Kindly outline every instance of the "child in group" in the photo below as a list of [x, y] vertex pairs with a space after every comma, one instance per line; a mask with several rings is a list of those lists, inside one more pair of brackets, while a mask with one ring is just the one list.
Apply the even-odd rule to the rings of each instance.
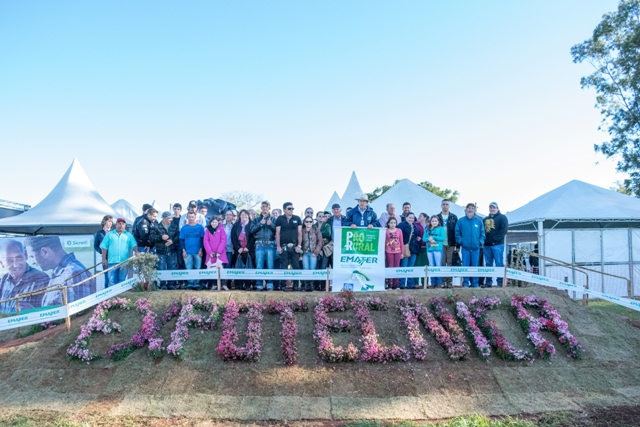
[[[400, 262], [403, 256], [403, 250], [404, 246], [403, 239], [403, 234], [401, 230], [397, 228], [397, 221], [395, 217], [390, 217], [387, 222], [386, 227], [387, 226], [385, 244], [385, 266], [389, 268], [396, 267], [396, 268], [400, 266]], [[390, 289], [397, 289], [399, 286], [399, 281], [398, 277], [393, 279], [389, 279], [387, 284]]]
[[[446, 238], [446, 232], [440, 221], [439, 217], [436, 215], [432, 215], [429, 222], [429, 227], [425, 230], [423, 239], [426, 243], [429, 266], [442, 266], [443, 244]], [[440, 287], [442, 284], [442, 277], [432, 277], [431, 280], [432, 287]]]

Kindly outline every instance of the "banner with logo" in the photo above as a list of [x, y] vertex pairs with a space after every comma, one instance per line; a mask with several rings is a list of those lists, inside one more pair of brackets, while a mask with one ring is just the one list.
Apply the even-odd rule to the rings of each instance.
[[[0, 238], [0, 300], [11, 298], [23, 293], [37, 290], [54, 285], [71, 285], [93, 276], [94, 270], [83, 271], [95, 265], [96, 254], [93, 246], [94, 242], [94, 235], [76, 235], [74, 236], [37, 236]], [[61, 292], [50, 292], [18, 300], [20, 312], [46, 307], [62, 305]], [[81, 299], [96, 292], [96, 280], [90, 280], [84, 284], [68, 290], [69, 303]], [[0, 313], [9, 314], [16, 313], [16, 300], [0, 304]]]
[[348, 290], [356, 292], [379, 291], [385, 291], [385, 255], [384, 250], [385, 240], [384, 235], [385, 229], [375, 228], [371, 229], [361, 228], [335, 227], [334, 236], [334, 246], [332, 280], [332, 292], [338, 292]]

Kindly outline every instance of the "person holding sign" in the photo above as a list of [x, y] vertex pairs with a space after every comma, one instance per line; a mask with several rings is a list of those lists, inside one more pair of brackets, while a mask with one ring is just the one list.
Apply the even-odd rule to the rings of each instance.
[[369, 228], [380, 227], [380, 224], [377, 218], [377, 216], [373, 209], [368, 206], [369, 202], [368, 196], [364, 193], [361, 193], [356, 199], [358, 204], [348, 212], [344, 224], [346, 226], [351, 226], [352, 228], [363, 227]]

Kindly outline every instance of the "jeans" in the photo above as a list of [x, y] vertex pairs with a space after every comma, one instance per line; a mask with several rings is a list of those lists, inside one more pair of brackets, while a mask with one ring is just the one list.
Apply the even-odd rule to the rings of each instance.
[[[113, 270], [107, 271], [108, 279], [108, 283], [109, 284], [105, 283], [105, 288], [111, 286], [115, 285], [124, 281], [127, 279], [128, 269], [123, 267], [120, 267]], [[107, 268], [111, 268], [118, 263], [107, 264]]]
[[288, 269], [288, 266], [291, 265], [291, 269], [296, 270], [300, 269], [299, 254], [295, 251], [295, 247], [291, 248], [284, 246], [286, 247], [282, 247], [282, 252], [280, 255], [280, 263], [281, 269], [285, 270]]
[[312, 256], [314, 255], [310, 252], [303, 254], [302, 261], [303, 269], [306, 270], [315, 270], [317, 265], [317, 260], [318, 260], [317, 256]]
[[[489, 267], [494, 266], [494, 260], [496, 267], [504, 267], [503, 257], [504, 249], [504, 245], [484, 246], [484, 254], [485, 266]], [[492, 286], [492, 277], [487, 277], [485, 280], [485, 284], [488, 288]], [[497, 277], [497, 285], [502, 286], [503, 277]]]
[[[469, 250], [463, 247], [461, 249], [461, 259], [463, 266], [478, 266], [479, 262], [480, 248]], [[479, 281], [478, 277], [471, 277], [471, 287], [478, 287]], [[465, 277], [463, 280], [463, 286], [469, 287], [469, 278]]]
[[[158, 257], [157, 270], [177, 270], [177, 257], [175, 252], [171, 252], [167, 254], [157, 254]], [[163, 281], [160, 286], [162, 289], [163, 285], [165, 289], [167, 286], [173, 287], [173, 281]]]
[[[411, 254], [410, 258], [403, 258], [400, 263], [400, 267], [413, 267], [417, 258], [417, 254]], [[406, 288], [413, 289], [415, 286], [414, 278], [401, 278], [400, 281], [400, 289], [404, 289]]]
[[[274, 246], [267, 246], [257, 245], [256, 248], [255, 257], [256, 269], [265, 269], [265, 260], [266, 262], [266, 268], [270, 270], [274, 269], [274, 262], [276, 250]], [[262, 280], [258, 280], [255, 287], [259, 290], [263, 290]], [[267, 284], [267, 290], [273, 290], [273, 281], [269, 281]]]
[[[428, 251], [427, 254], [429, 266], [441, 266], [442, 262], [443, 252], [441, 251]], [[431, 284], [434, 286], [438, 286], [442, 284], [442, 277], [431, 277]]]
[[[197, 254], [187, 254], [187, 256], [185, 259], [185, 265], [187, 270], [196, 270], [200, 269], [201, 261], [201, 257]], [[188, 280], [188, 288], [199, 289], [200, 287], [199, 282], [195, 280]]]

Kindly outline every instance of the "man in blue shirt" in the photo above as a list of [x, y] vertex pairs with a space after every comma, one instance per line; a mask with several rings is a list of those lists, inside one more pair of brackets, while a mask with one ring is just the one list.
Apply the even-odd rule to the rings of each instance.
[[[185, 261], [186, 270], [196, 269], [200, 269], [203, 252], [204, 227], [200, 224], [196, 224], [196, 216], [195, 212], [189, 212], [187, 215], [187, 222], [180, 231], [180, 239], [182, 250], [182, 254]], [[194, 290], [200, 290], [200, 285], [198, 281], [194, 280], [188, 280], [188, 288]]]
[[[466, 205], [465, 213], [466, 215], [460, 218], [456, 224], [455, 234], [456, 236], [456, 244], [461, 245], [461, 258], [463, 266], [478, 266], [479, 263], [480, 251], [484, 244], [485, 238], [485, 231], [483, 222], [476, 214], [476, 209], [475, 204], [470, 203]], [[478, 287], [479, 283], [478, 277], [471, 277], [471, 287]], [[465, 277], [463, 281], [463, 286], [469, 287], [469, 280]]]
[[[132, 249], [137, 256], [139, 253], [136, 240], [134, 236], [126, 230], [126, 220], [123, 218], [118, 218], [116, 222], [116, 229], [106, 233], [104, 238], [100, 246], [102, 250], [102, 263], [104, 268], [110, 268], [128, 259]], [[128, 273], [128, 269], [121, 267], [108, 271], [109, 279], [105, 284], [105, 288], [116, 284], [125, 281]]]
[[368, 206], [369, 200], [366, 194], [362, 193], [356, 197], [358, 203], [357, 206], [352, 209], [348, 212], [344, 222], [344, 226], [350, 226], [353, 228], [362, 227], [366, 227], [370, 229], [376, 227], [380, 227], [380, 223], [378, 221], [376, 213]]

